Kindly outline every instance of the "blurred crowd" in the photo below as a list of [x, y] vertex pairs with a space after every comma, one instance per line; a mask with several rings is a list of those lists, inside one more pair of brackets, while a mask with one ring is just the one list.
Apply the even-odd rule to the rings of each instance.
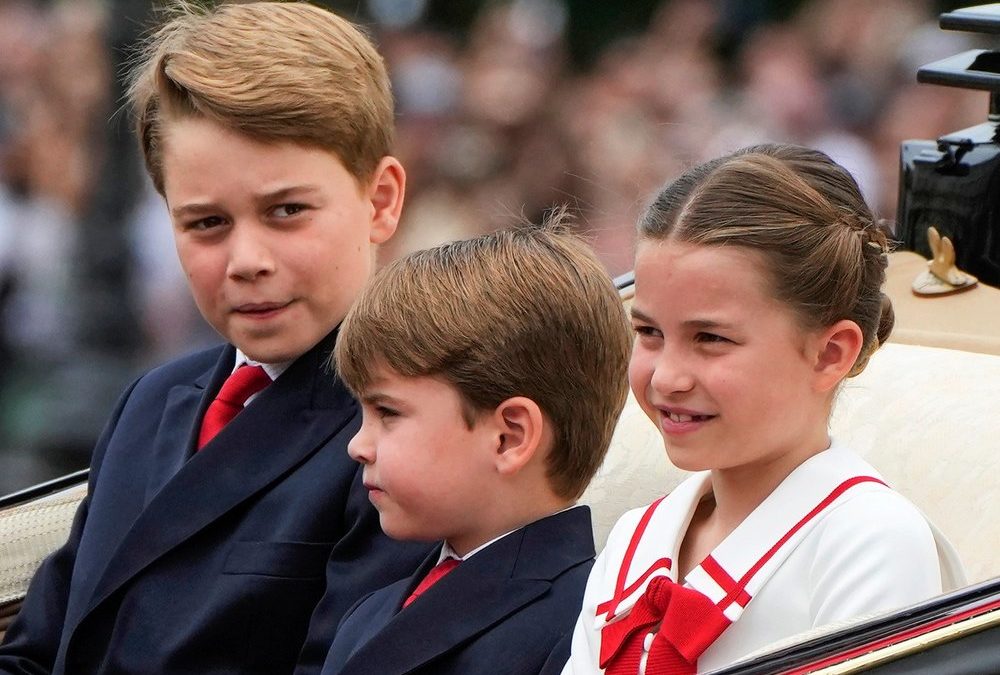
[[[852, 170], [881, 217], [893, 219], [896, 201], [899, 145], [903, 139], [936, 137], [986, 120], [986, 94], [915, 84], [917, 66], [982, 44], [977, 36], [938, 30], [936, 14], [957, 5], [925, 0], [809, 0], [787, 3], [721, 0], [663, 0], [635, 30], [610, 36], [584, 58], [573, 47], [573, 27], [587, 4], [568, 0], [514, 0], [479, 2], [471, 20], [458, 29], [435, 20], [435, 4], [426, 0], [369, 0], [332, 6], [370, 27], [391, 69], [397, 101], [397, 153], [408, 170], [407, 204], [399, 234], [382, 252], [386, 257], [525, 219], [538, 222], [555, 205], [568, 204], [612, 275], [631, 268], [633, 223], [656, 187], [692, 164], [748, 144], [788, 140], [820, 148]], [[85, 466], [93, 443], [121, 388], [150, 364], [216, 340], [195, 311], [174, 254], [169, 220], [159, 198], [144, 179], [121, 103], [121, 74], [129, 49], [152, 14], [146, 0], [67, 0], [62, 3], [0, 0], [0, 494]]]

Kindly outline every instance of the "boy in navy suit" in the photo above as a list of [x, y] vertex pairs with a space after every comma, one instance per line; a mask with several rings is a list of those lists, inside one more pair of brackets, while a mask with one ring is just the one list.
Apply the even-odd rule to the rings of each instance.
[[330, 12], [302, 3], [225, 4], [207, 11], [179, 2], [171, 20], [153, 36], [133, 73], [129, 95], [148, 172], [170, 211], [177, 250], [200, 311], [229, 344], [176, 360], [141, 377], [124, 394], [93, 454], [88, 497], [80, 507], [67, 544], [42, 565], [0, 652], [0, 673], [279, 673], [319, 671], [341, 614], [363, 594], [410, 573], [429, 549], [386, 539], [345, 446], [360, 426], [360, 409], [342, 384], [326, 370], [339, 325], [370, 272], [374, 247], [393, 235], [403, 200], [405, 173], [390, 151], [394, 112], [384, 63], [362, 32]]
[[378, 273], [345, 320], [336, 351], [337, 370], [362, 403], [363, 425], [348, 447], [351, 456], [364, 466], [364, 483], [385, 532], [395, 539], [442, 542], [412, 577], [382, 588], [361, 600], [342, 620], [324, 666], [323, 674], [531, 675], [561, 670], [594, 554], [589, 508], [573, 505], [601, 463], [625, 399], [630, 338], [621, 303], [611, 281], [591, 251], [580, 240], [555, 228], [523, 227], [412, 254]]

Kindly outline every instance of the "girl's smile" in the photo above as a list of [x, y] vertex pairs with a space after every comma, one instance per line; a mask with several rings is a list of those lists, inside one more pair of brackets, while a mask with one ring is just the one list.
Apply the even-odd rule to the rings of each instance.
[[716, 415], [711, 415], [680, 408], [658, 408], [660, 429], [664, 435], [683, 434], [689, 433], [697, 430], [714, 419]]

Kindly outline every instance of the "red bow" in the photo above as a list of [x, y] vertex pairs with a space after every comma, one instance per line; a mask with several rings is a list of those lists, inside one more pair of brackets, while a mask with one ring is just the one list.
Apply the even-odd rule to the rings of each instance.
[[650, 581], [644, 593], [627, 616], [603, 627], [601, 638], [600, 663], [608, 675], [634, 675], [638, 673], [646, 635], [656, 629], [648, 654], [645, 671], [646, 675], [693, 675], [696, 671], [698, 657], [718, 638], [731, 622], [709, 598], [696, 590], [679, 585], [664, 576], [657, 576]]

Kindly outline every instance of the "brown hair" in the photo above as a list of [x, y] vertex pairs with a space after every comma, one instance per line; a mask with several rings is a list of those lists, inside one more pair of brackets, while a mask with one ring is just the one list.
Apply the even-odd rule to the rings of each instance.
[[851, 174], [820, 151], [792, 145], [770, 144], [750, 147], [694, 167], [662, 190], [639, 222], [640, 238], [717, 246], [728, 245], [747, 247], [757, 252], [765, 262], [775, 296], [791, 306], [807, 328], [826, 327], [842, 319], [850, 319], [860, 326], [865, 341], [849, 377], [862, 372], [870, 355], [889, 337], [894, 320], [891, 302], [881, 291], [887, 264], [888, 241]]
[[579, 497], [601, 464], [626, 397], [631, 338], [623, 307], [611, 280], [587, 244], [552, 221], [545, 227], [521, 226], [411, 254], [383, 268], [362, 293], [341, 326], [335, 352], [336, 366], [342, 380], [357, 394], [363, 395], [376, 367], [385, 366], [404, 376], [439, 376], [455, 387], [469, 409], [465, 416], [470, 428], [479, 412], [492, 410], [509, 397], [524, 396], [537, 403], [552, 426], [554, 442], [547, 458], [547, 472], [552, 490], [563, 499]]
[[163, 194], [162, 146], [166, 124], [178, 118], [206, 118], [257, 139], [296, 142], [335, 152], [355, 179], [363, 182], [371, 177], [380, 160], [390, 152], [393, 129], [393, 102], [384, 62], [368, 38], [352, 23], [324, 9], [301, 2], [257, 2], [246, 4], [222, 4], [212, 9], [201, 9], [189, 0], [176, 0], [167, 12], [169, 19], [147, 41], [130, 71], [128, 99], [135, 116], [135, 126], [149, 174], [158, 191]]

